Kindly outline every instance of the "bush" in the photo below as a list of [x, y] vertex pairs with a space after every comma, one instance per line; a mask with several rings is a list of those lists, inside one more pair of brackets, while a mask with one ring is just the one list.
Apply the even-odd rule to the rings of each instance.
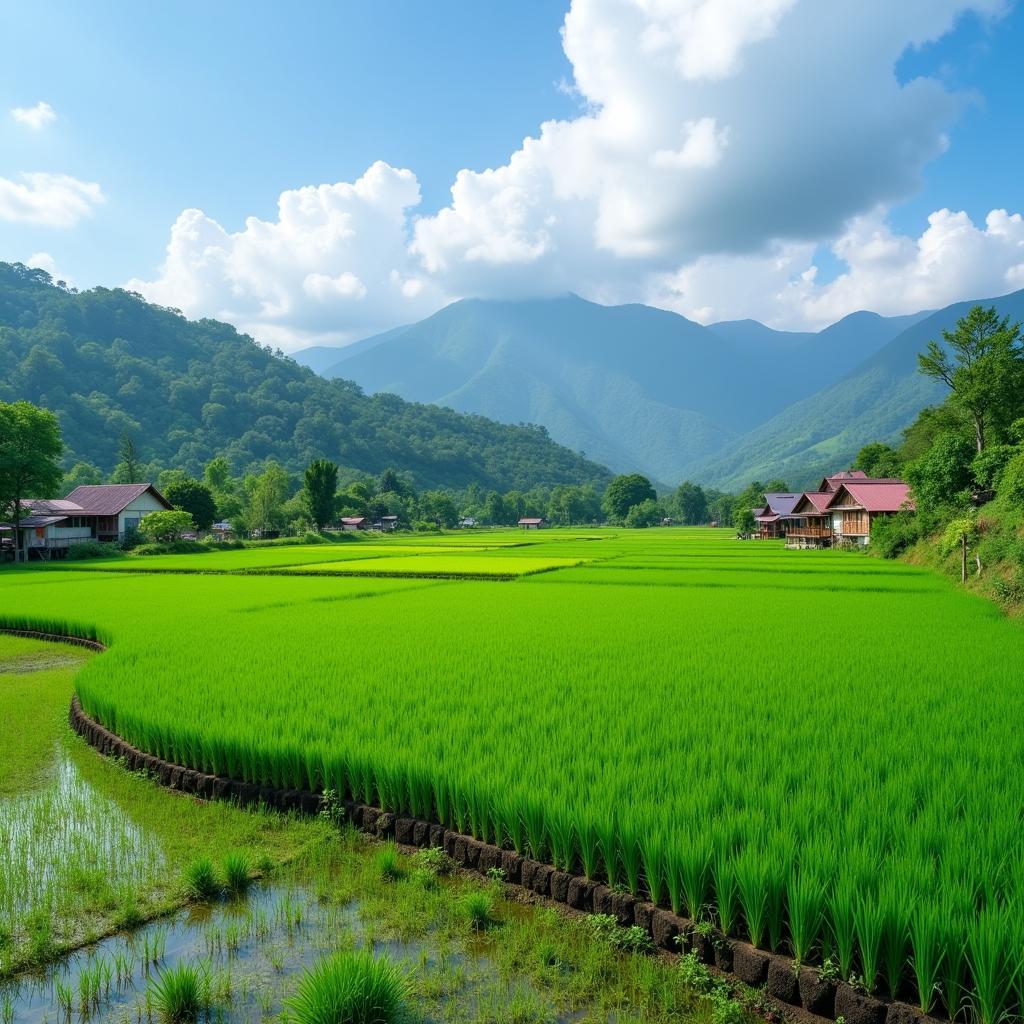
[[115, 557], [120, 553], [115, 545], [91, 540], [71, 545], [67, 550], [66, 559], [71, 560], [78, 560]]
[[140, 544], [134, 548], [134, 554], [144, 556], [171, 554], [181, 554], [206, 553], [212, 550], [220, 550], [219, 546], [215, 548], [201, 542], [190, 540], [179, 540], [169, 542]]
[[995, 445], [987, 448], [975, 456], [971, 464], [972, 475], [981, 490], [996, 490], [1007, 465], [1018, 451], [1016, 447], [1009, 445]]
[[296, 996], [288, 1001], [288, 1009], [297, 1024], [392, 1024], [405, 1016], [410, 987], [403, 973], [386, 955], [376, 958], [368, 951], [338, 953], [321, 961], [306, 972], [300, 981]]
[[872, 525], [871, 540], [871, 550], [886, 558], [896, 558], [921, 538], [921, 524], [916, 515], [910, 512], [900, 512], [890, 516], [879, 516]]
[[209, 970], [205, 964], [191, 964], [181, 963], [162, 972], [155, 981], [151, 981], [149, 991], [151, 1001], [156, 1008], [161, 1019], [176, 1024], [196, 1020], [210, 1004]]
[[1010, 460], [1005, 466], [999, 485], [998, 496], [1013, 505], [1020, 507], [1024, 506], [1024, 451]]
[[479, 890], [475, 890], [466, 894], [462, 902], [462, 908], [472, 928], [478, 931], [486, 930], [493, 923], [492, 904], [491, 896], [487, 892]]
[[167, 511], [151, 512], [143, 517], [139, 525], [139, 531], [143, 537], [152, 542], [163, 543], [179, 541], [182, 534], [194, 528], [192, 515], [187, 511]]

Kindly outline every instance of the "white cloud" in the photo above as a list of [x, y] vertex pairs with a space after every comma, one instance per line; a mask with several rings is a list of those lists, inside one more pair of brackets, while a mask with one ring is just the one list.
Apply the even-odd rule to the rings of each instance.
[[927, 229], [917, 238], [893, 233], [880, 210], [851, 220], [832, 247], [833, 254], [847, 266], [845, 271], [829, 282], [818, 284], [813, 244], [777, 244], [761, 255], [703, 257], [653, 283], [648, 300], [703, 322], [754, 317], [779, 328], [818, 329], [854, 311], [866, 308], [887, 316], [941, 306], [965, 299], [994, 297], [1024, 287], [1024, 217], [1001, 210], [990, 211], [983, 226], [975, 225], [966, 213], [944, 209], [929, 215]]
[[[964, 10], [995, 18], [1005, 12], [1005, 0], [864, 0], [856, 5], [806, 0], [573, 0], [563, 28], [563, 43], [583, 112], [573, 119], [546, 122], [499, 167], [458, 172], [447, 207], [415, 218], [420, 192], [412, 172], [375, 163], [359, 181], [283, 192], [276, 223], [251, 219], [234, 234], [198, 210], [184, 211], [172, 229], [167, 260], [157, 280], [134, 283], [145, 294], [190, 312], [217, 315], [292, 346], [317, 338], [346, 339], [426, 314], [451, 296], [518, 297], [575, 291], [599, 301], [653, 300], [714, 316], [713, 310], [752, 305], [751, 314], [797, 323], [817, 322], [828, 310], [874, 296], [873, 273], [888, 260], [909, 268], [929, 242], [891, 236], [880, 213], [919, 190], [924, 166], [948, 147], [950, 130], [965, 101], [934, 78], [900, 83], [894, 70], [901, 53], [945, 34]], [[839, 257], [852, 259], [848, 280], [816, 286], [810, 257], [818, 243], [835, 240]], [[915, 297], [973, 283], [972, 269], [962, 264], [938, 285], [925, 281], [903, 294], [881, 288], [879, 301], [911, 307]], [[987, 226], [980, 246], [996, 263], [1012, 253]], [[1014, 280], [1008, 264], [988, 274]], [[953, 228], [933, 225], [922, 239]]]
[[128, 285], [154, 301], [182, 309], [187, 315], [211, 315], [231, 322], [262, 339], [291, 348], [305, 341], [346, 341], [394, 323], [415, 320], [435, 310], [446, 298], [434, 283], [419, 280], [407, 252], [409, 238], [408, 211], [419, 203], [419, 185], [413, 174], [378, 161], [355, 182], [287, 190], [279, 196], [277, 220], [267, 222], [251, 216], [241, 231], [230, 233], [200, 210], [185, 210], [173, 225], [165, 262], [156, 281], [131, 280]]
[[44, 101], [40, 101], [32, 107], [15, 107], [10, 110], [11, 117], [18, 123], [25, 126], [34, 131], [39, 131], [47, 125], [56, 120], [56, 113], [50, 104]]
[[83, 218], [91, 215], [96, 207], [106, 200], [98, 183], [81, 181], [69, 175], [38, 172], [22, 173], [20, 182], [0, 176], [0, 220], [66, 228], [74, 226]]

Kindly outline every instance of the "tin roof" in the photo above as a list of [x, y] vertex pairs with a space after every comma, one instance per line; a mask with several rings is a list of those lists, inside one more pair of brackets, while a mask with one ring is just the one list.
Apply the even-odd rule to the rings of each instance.
[[[805, 492], [794, 508], [799, 509], [811, 515], [818, 513], [824, 514], [827, 511], [829, 503], [833, 496], [833, 492], [823, 491], [825, 492]], [[803, 508], [803, 506], [811, 506], [808, 508]]]
[[777, 515], [787, 515], [791, 513], [796, 504], [802, 496], [802, 492], [773, 492], [765, 494], [767, 509]]
[[68, 495], [66, 500], [74, 503], [86, 514], [104, 516], [118, 515], [126, 506], [146, 492], [151, 491], [157, 499], [169, 509], [172, 505], [149, 483], [127, 484], [83, 485], [76, 488]]
[[845, 492], [867, 511], [875, 513], [895, 512], [905, 507], [913, 509], [913, 503], [910, 497], [908, 484], [899, 481], [877, 480], [868, 481], [847, 481], [830, 497], [829, 507], [834, 507], [837, 499]]
[[544, 521], [543, 518], [523, 517], [518, 520], [518, 525], [539, 525]]

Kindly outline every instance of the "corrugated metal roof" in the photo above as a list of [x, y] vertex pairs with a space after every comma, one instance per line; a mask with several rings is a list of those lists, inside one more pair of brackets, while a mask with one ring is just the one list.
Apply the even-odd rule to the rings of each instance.
[[84, 513], [102, 516], [118, 515], [126, 506], [146, 492], [151, 491], [157, 499], [169, 509], [172, 505], [149, 483], [130, 484], [84, 485], [78, 487], [69, 494], [66, 500], [76, 503]]
[[755, 517], [756, 521], [766, 523], [775, 522], [782, 517], [778, 514], [763, 514]]
[[802, 496], [802, 492], [788, 493], [790, 492], [774, 492], [765, 494], [767, 508], [777, 515], [787, 515], [791, 513], [797, 502]]
[[19, 524], [19, 528], [43, 528], [66, 520], [68, 516], [60, 515], [31, 515], [20, 520]]
[[79, 513], [83, 510], [75, 502], [65, 499], [23, 499], [21, 504], [29, 508], [36, 514], [43, 514], [61, 512], [66, 512], [70, 514]]
[[872, 481], [850, 481], [841, 485], [839, 489], [831, 496], [829, 506], [834, 508], [836, 501], [845, 491], [867, 511], [875, 513], [895, 512], [905, 507], [913, 509], [913, 503], [910, 499], [908, 484], [898, 481], [870, 480]]
[[[824, 513], [827, 509], [829, 503], [833, 496], [833, 492], [824, 491], [826, 492], [806, 492], [802, 495], [801, 499], [794, 508], [800, 507], [804, 501], [811, 505], [814, 510], [819, 513]], [[808, 514], [813, 514], [808, 510]]]

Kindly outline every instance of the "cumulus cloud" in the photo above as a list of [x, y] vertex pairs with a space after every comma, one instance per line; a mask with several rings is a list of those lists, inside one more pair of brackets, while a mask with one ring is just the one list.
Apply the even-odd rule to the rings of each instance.
[[[184, 211], [172, 229], [167, 260], [157, 280], [135, 283], [145, 294], [187, 310], [223, 316], [294, 345], [314, 337], [344, 338], [409, 320], [456, 296], [519, 297], [575, 291], [600, 301], [651, 300], [705, 312], [761, 295], [759, 313], [808, 323], [873, 290], [868, 281], [888, 257], [911, 262], [921, 240], [892, 238], [880, 213], [920, 189], [923, 166], [946, 150], [951, 127], [966, 101], [935, 79], [897, 80], [895, 65], [906, 49], [943, 36], [965, 10], [994, 17], [1004, 13], [1006, 0], [870, 0], [852, 4], [813, 0], [573, 0], [562, 32], [582, 113], [571, 119], [546, 122], [499, 167], [458, 172], [445, 207], [416, 217], [420, 193], [413, 173], [377, 163], [359, 181], [283, 192], [277, 223], [249, 219], [243, 231], [230, 234], [199, 210]], [[835, 240], [838, 257], [852, 260], [848, 282], [816, 287], [811, 255], [818, 244]], [[726, 304], [727, 271], [741, 267], [751, 276], [731, 281], [734, 297]], [[982, 248], [1008, 258], [986, 226]], [[924, 283], [903, 302], [930, 291]]]
[[1024, 217], [1000, 209], [989, 212], [983, 226], [975, 225], [966, 212], [943, 209], [928, 217], [928, 227], [916, 238], [892, 232], [880, 209], [850, 221], [831, 249], [847, 269], [830, 281], [819, 284], [813, 244], [777, 244], [761, 255], [702, 257], [652, 283], [648, 300], [703, 322], [753, 317], [777, 327], [818, 329], [855, 310], [866, 309], [888, 315], [939, 307], [964, 299], [993, 297], [1024, 287]]
[[22, 173], [20, 182], [0, 176], [0, 220], [66, 228], [73, 227], [83, 218], [91, 215], [96, 207], [106, 200], [98, 183], [81, 181], [69, 175], [38, 172]]
[[419, 184], [412, 172], [377, 162], [357, 182], [305, 187], [280, 194], [276, 221], [248, 218], [243, 229], [233, 234], [198, 209], [184, 210], [173, 226], [161, 274], [153, 281], [133, 280], [127, 285], [154, 301], [181, 309], [190, 315], [210, 315], [233, 322], [263, 340], [291, 347], [303, 340], [345, 341], [384, 326], [421, 318], [446, 300], [436, 283], [423, 281], [407, 253], [409, 238], [408, 211], [420, 202]]
[[32, 107], [15, 107], [10, 110], [11, 117], [18, 123], [34, 131], [39, 131], [46, 126], [56, 120], [56, 113], [50, 104], [44, 101], [40, 101]]

